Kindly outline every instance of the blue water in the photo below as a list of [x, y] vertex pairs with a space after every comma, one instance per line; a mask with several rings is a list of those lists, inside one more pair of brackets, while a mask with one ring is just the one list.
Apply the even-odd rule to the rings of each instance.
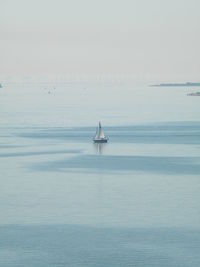
[[[5, 88], [0, 95], [1, 122], [0, 131], [0, 266], [40, 267], [59, 266], [138, 266], [195, 267], [200, 266], [200, 113], [199, 98], [186, 97], [186, 89], [175, 88], [173, 92], [162, 88], [123, 88], [123, 95], [120, 96], [120, 88], [102, 88], [101, 95], [95, 94], [92, 87], [83, 92], [81, 88], [58, 88], [52, 95], [47, 95], [36, 86], [27, 88], [11, 85]], [[106, 133], [110, 139], [108, 144], [96, 145], [91, 141], [100, 117]], [[107, 96], [110, 89], [112, 98]], [[101, 101], [96, 101], [97, 95]], [[20, 88], [19, 95], [16, 88]]]
[[19, 226], [13, 225], [11, 226], [1, 226], [0, 231], [1, 239], [0, 243], [1, 257], [1, 266], [62, 266], [86, 266], [152, 266], [164, 266], [184, 267], [193, 266], [200, 266], [199, 248], [200, 244], [200, 231], [172, 228], [174, 229], [134, 228], [97, 228], [85, 226], [58, 225], [50, 226]]

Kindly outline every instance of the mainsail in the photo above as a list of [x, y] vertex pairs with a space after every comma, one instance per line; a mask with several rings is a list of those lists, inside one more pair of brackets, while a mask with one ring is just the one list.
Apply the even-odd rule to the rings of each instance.
[[99, 129], [98, 133], [98, 137], [101, 138], [105, 138], [105, 135], [102, 129], [101, 124], [99, 121], [99, 127], [98, 131]]
[[102, 129], [100, 129], [99, 137], [101, 138], [105, 138], [105, 135]]

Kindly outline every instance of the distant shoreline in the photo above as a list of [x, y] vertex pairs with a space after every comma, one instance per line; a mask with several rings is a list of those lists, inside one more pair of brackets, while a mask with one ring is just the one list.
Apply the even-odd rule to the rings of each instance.
[[200, 83], [187, 82], [185, 83], [164, 83], [152, 85], [149, 86], [156, 87], [187, 87], [200, 86]]

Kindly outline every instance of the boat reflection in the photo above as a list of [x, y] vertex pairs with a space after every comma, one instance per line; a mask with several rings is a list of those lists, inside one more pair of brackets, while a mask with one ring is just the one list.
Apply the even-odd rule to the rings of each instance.
[[93, 144], [96, 154], [101, 155], [103, 154], [103, 152], [105, 149], [106, 144], [104, 143], [95, 143]]

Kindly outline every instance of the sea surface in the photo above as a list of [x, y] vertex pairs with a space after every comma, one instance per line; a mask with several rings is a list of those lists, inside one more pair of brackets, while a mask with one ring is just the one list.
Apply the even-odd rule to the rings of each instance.
[[[109, 267], [196, 267], [200, 266], [200, 97], [187, 96], [187, 93], [199, 90], [196, 88], [175, 87], [165, 88], [117, 84], [44, 83], [34, 82], [7, 83], [0, 90], [0, 267]], [[100, 145], [91, 143], [98, 121], [101, 121], [105, 132], [109, 137], [109, 143]]]

